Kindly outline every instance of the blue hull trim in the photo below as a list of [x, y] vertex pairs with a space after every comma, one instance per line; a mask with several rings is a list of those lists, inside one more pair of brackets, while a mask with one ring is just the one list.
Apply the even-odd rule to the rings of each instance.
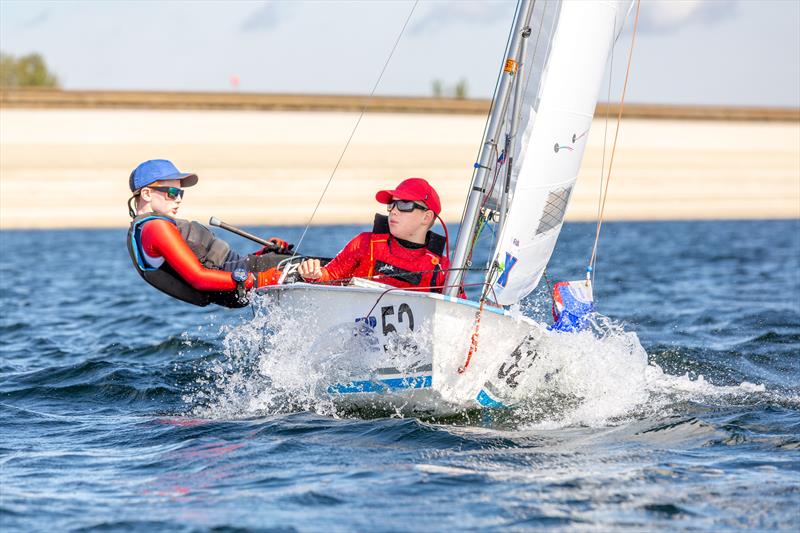
[[386, 393], [395, 390], [417, 389], [430, 388], [432, 385], [432, 375], [401, 378], [394, 378], [372, 381], [368, 380], [360, 381], [356, 381], [344, 384], [337, 384], [329, 386], [326, 391], [330, 394], [378, 393]]
[[482, 389], [476, 398], [476, 400], [481, 406], [493, 408], [507, 408], [507, 406], [501, 402], [493, 399]]

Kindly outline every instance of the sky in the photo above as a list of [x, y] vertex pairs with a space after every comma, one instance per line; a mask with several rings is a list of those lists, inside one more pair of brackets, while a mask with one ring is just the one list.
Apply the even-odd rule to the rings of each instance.
[[[65, 89], [276, 92], [288, 93], [369, 94], [412, 7], [414, 0], [328, 1], [67, 1], [52, 2], [0, 0], [0, 50], [12, 54], [41, 53]], [[643, 0], [626, 102], [634, 103], [800, 107], [800, 0]], [[460, 1], [420, 0], [378, 87], [376, 94], [430, 96], [434, 80], [441, 80], [446, 90], [465, 79], [469, 97], [490, 98], [517, 2], [505, 0]], [[614, 50], [612, 101], [618, 99], [631, 40], [632, 17]]]

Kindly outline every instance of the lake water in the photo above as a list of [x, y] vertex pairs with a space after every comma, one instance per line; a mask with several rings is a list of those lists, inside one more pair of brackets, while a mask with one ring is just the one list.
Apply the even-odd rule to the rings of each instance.
[[[724, 528], [794, 529], [800, 521], [800, 221], [610, 223], [604, 227], [596, 273], [597, 309], [610, 320], [604, 337], [574, 353], [565, 342], [562, 376], [549, 391], [512, 412], [475, 412], [459, 417], [420, 419], [337, 412], [323, 400], [297, 394], [303, 401], [276, 402], [260, 372], [279, 356], [302, 376], [304, 360], [286, 360], [291, 354], [259, 353], [255, 361], [242, 357], [253, 335], [252, 310], [202, 309], [172, 300], [143, 283], [126, 257], [124, 230], [0, 231], [0, 351], [0, 527], [4, 531], [65, 530], [371, 530], [520, 530], [538, 528], [713, 530]], [[595, 232], [591, 223], [566, 226], [547, 276], [554, 281], [582, 276]], [[332, 255], [362, 226], [313, 227], [302, 246], [306, 253]], [[525, 312], [546, 320], [547, 296], [540, 289], [525, 304]], [[303, 228], [250, 228], [296, 241]], [[243, 239], [229, 239], [240, 251], [252, 249]]]

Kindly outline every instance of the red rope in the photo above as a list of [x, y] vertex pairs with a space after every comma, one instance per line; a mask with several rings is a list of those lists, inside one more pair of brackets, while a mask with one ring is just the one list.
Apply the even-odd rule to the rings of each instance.
[[480, 322], [484, 306], [485, 299], [481, 299], [480, 307], [475, 317], [474, 328], [470, 341], [470, 347], [464, 365], [458, 368], [458, 373], [463, 374], [468, 367], [474, 354], [477, 352], [478, 346], [479, 330]]

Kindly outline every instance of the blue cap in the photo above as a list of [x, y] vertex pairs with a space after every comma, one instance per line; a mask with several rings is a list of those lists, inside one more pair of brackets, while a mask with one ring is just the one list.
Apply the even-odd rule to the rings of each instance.
[[129, 184], [131, 191], [134, 192], [144, 187], [157, 181], [166, 180], [181, 180], [181, 187], [189, 187], [194, 185], [198, 182], [198, 178], [196, 174], [180, 172], [170, 160], [159, 159], [146, 161], [137, 166], [130, 175]]

